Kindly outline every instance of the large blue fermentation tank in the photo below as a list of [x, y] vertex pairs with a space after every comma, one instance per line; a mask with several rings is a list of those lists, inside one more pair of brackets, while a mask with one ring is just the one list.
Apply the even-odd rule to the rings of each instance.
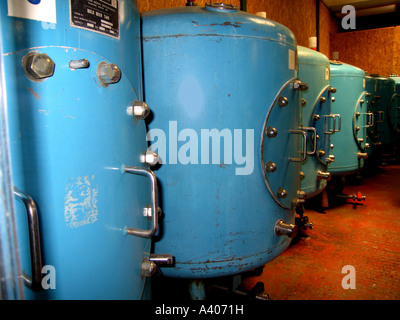
[[153, 112], [153, 118], [149, 125], [150, 148], [159, 154], [162, 163], [156, 173], [161, 187], [160, 195], [164, 216], [160, 229], [160, 240], [155, 243], [155, 253], [169, 251], [175, 258], [175, 267], [162, 269], [166, 276], [188, 278], [206, 278], [237, 274], [262, 265], [281, 254], [288, 246], [295, 231], [294, 209], [299, 201], [299, 163], [307, 156], [302, 144], [307, 134], [300, 129], [300, 90], [305, 86], [297, 78], [297, 49], [295, 37], [291, 31], [276, 22], [240, 11], [234, 7], [220, 4], [203, 7], [178, 8], [146, 12], [142, 18], [145, 96]]
[[369, 156], [375, 155], [379, 147], [379, 143], [375, 142], [373, 137], [374, 137], [375, 114], [375, 112], [378, 101], [376, 97], [377, 85], [377, 81], [376, 77], [370, 75], [366, 75], [365, 80], [366, 84], [365, 89], [366, 92], [365, 97], [367, 105], [367, 111], [373, 115], [370, 123], [367, 129], [367, 142], [370, 146], [366, 150]]
[[398, 141], [400, 132], [400, 77], [396, 76], [392, 76], [394, 77], [390, 77], [395, 83], [395, 91], [391, 99], [388, 112], [389, 114], [389, 118], [390, 126], [392, 130], [392, 132], [395, 136], [395, 140]]
[[367, 128], [372, 122], [372, 113], [368, 112], [367, 107], [367, 103], [365, 100], [365, 72], [359, 68], [339, 61], [331, 61], [330, 65], [331, 77], [331, 85], [337, 89], [335, 105], [335, 113], [341, 114], [341, 130], [331, 136], [331, 141], [334, 145], [335, 151], [335, 160], [329, 167], [329, 171], [334, 175], [341, 176], [351, 174], [356, 172], [364, 166], [364, 159], [369, 156], [366, 152], [367, 134]]
[[380, 76], [376, 77], [377, 83], [377, 87], [376, 96], [377, 102], [375, 105], [375, 114], [374, 135], [374, 139], [382, 144], [382, 152], [389, 152], [393, 145], [395, 140], [395, 135], [392, 128], [391, 120], [391, 102], [394, 98], [395, 94], [395, 83], [394, 79], [387, 77]]
[[[315, 132], [310, 130], [309, 137], [309, 148], [311, 155], [306, 161], [301, 164], [302, 177], [301, 184], [301, 191], [305, 191], [305, 197], [308, 198], [312, 197], [323, 191], [330, 179], [330, 174], [328, 171], [328, 165], [334, 161], [333, 148], [334, 147], [331, 143], [331, 135], [340, 130], [341, 118], [339, 114], [332, 113], [332, 103], [335, 99], [334, 94], [337, 90], [330, 85], [330, 66], [329, 59], [323, 54], [311, 49], [300, 46], [298, 46], [299, 78], [308, 84], [308, 88], [302, 94], [302, 126], [308, 128], [314, 128]], [[316, 133], [317, 139], [312, 139]]]
[[[18, 217], [17, 229], [23, 275], [27, 286], [34, 290], [25, 289], [25, 299], [141, 299], [145, 291], [146, 273], [142, 273], [142, 267], [149, 266], [150, 234], [155, 231], [157, 219], [144, 216], [144, 207], [157, 210], [156, 183], [154, 174], [144, 166], [142, 155], [147, 149], [146, 128], [139, 111], [148, 111], [142, 101], [140, 17], [132, 0], [100, 1], [71, 0], [67, 1], [1, 1], [1, 13], [5, 90], [7, 94], [7, 112], [9, 128], [14, 190]], [[28, 225], [27, 210], [32, 214]]]

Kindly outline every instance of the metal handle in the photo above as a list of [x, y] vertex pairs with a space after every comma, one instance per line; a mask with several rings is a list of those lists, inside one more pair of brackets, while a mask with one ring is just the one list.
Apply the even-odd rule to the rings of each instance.
[[288, 131], [292, 134], [302, 134], [304, 139], [303, 152], [303, 157], [301, 158], [290, 158], [290, 161], [295, 162], [302, 162], [306, 160], [307, 154], [307, 135], [305, 131], [301, 130], [290, 130]]
[[339, 120], [339, 129], [336, 129], [336, 125], [335, 123], [334, 132], [338, 132], [341, 131], [341, 115], [339, 114], [333, 114], [335, 120], [336, 120], [336, 116]]
[[368, 112], [367, 114], [369, 117], [368, 121], [367, 128], [373, 127], [374, 125], [374, 114], [372, 112]]
[[42, 288], [41, 284], [42, 278], [42, 270], [43, 266], [41, 252], [40, 236], [37, 207], [33, 199], [29, 195], [14, 187], [13, 192], [15, 197], [23, 203], [27, 212], [29, 232], [30, 246], [31, 263], [32, 275], [31, 277], [24, 273], [23, 276], [24, 284], [29, 288], [34, 291], [40, 291]]
[[383, 123], [384, 121], [384, 111], [377, 111], [378, 115], [378, 120], [376, 120], [376, 123]]
[[317, 147], [317, 132], [316, 128], [312, 127], [302, 127], [302, 130], [309, 131], [313, 131], [314, 133], [314, 150], [312, 151], [307, 151], [307, 155], [314, 155], [316, 153]]
[[324, 131], [325, 134], [327, 134], [331, 135], [335, 133], [336, 124], [336, 120], [335, 116], [331, 114], [332, 115], [326, 115], [322, 117], [325, 117], [325, 126], [326, 124], [326, 119], [328, 118], [332, 118], [333, 120], [333, 129], [329, 129], [329, 131]]
[[125, 227], [124, 230], [125, 233], [131, 235], [145, 238], [149, 238], [153, 236], [156, 232], [158, 228], [158, 209], [157, 186], [157, 180], [155, 174], [150, 170], [146, 168], [134, 167], [124, 166], [123, 170], [126, 173], [144, 175], [150, 179], [151, 183], [151, 198], [152, 204], [151, 202], [152, 216], [152, 227], [148, 230], [144, 230]]

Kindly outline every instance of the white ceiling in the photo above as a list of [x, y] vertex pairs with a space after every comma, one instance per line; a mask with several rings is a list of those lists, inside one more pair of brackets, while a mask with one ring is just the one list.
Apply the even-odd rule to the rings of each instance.
[[329, 9], [336, 14], [340, 14], [343, 6], [346, 5], [350, 5], [354, 6], [356, 10], [356, 14], [359, 16], [364, 15], [371, 15], [383, 13], [392, 12], [396, 9], [394, 5], [400, 4], [400, 0], [322, 0]]

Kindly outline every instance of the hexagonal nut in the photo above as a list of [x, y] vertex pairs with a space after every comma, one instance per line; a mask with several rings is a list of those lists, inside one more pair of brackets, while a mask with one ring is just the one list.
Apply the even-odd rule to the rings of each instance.
[[161, 161], [157, 153], [153, 151], [148, 149], [140, 156], [140, 161], [145, 164], [150, 166], [154, 166]]
[[145, 102], [141, 101], [137, 101], [135, 100], [133, 104], [133, 116], [138, 120], [142, 120], [146, 118], [149, 115], [150, 111], [149, 107], [148, 106]]
[[44, 79], [53, 76], [55, 68], [55, 63], [47, 54], [34, 52], [35, 53], [30, 53], [26, 56], [25, 63], [25, 69], [28, 75], [37, 80]]

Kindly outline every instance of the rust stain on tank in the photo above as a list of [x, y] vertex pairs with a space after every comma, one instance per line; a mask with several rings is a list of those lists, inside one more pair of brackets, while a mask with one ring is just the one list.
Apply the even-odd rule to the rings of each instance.
[[38, 100], [40, 100], [40, 95], [37, 95], [39, 94], [32, 89], [33, 88], [28, 87], [27, 88], [32, 95]]
[[233, 23], [229, 21], [222, 23], [203, 24], [198, 24], [196, 21], [192, 21], [196, 27], [199, 26], [206, 26], [204, 27], [211, 26], [231, 26], [237, 28], [241, 27], [242, 22], [235, 22]]

